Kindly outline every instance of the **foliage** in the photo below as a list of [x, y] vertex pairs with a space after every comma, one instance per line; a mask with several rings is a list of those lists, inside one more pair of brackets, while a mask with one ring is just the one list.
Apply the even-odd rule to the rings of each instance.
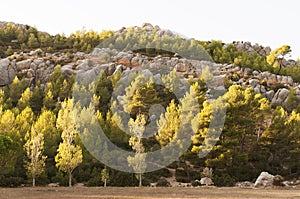
[[26, 140], [24, 147], [27, 153], [27, 156], [28, 160], [26, 163], [26, 167], [28, 171], [32, 178], [32, 185], [35, 186], [35, 181], [37, 176], [41, 175], [44, 171], [45, 164], [45, 160], [47, 157], [43, 155], [44, 145], [44, 136], [41, 132], [37, 132], [34, 126], [32, 126], [31, 131], [31, 132], [27, 134], [25, 138]]
[[72, 186], [72, 173], [75, 168], [82, 162], [82, 151], [80, 146], [74, 144], [74, 141], [77, 135], [76, 125], [75, 120], [73, 100], [69, 99], [66, 99], [62, 104], [62, 108], [59, 112], [57, 122], [57, 127], [61, 129], [62, 131], [62, 142], [59, 144], [58, 153], [55, 157], [56, 165], [60, 170], [65, 172], [68, 173], [69, 179], [69, 186]]
[[171, 186], [169, 182], [165, 179], [160, 179], [159, 181], [158, 179], [156, 186], [159, 187], [170, 187]]
[[278, 75], [282, 67], [282, 62], [285, 57], [291, 52], [290, 46], [286, 45], [281, 46], [281, 47], [271, 51], [270, 55], [267, 56], [267, 60], [268, 64], [272, 65], [273, 67], [277, 69], [278, 67], [278, 71], [277, 73]]
[[107, 167], [105, 167], [101, 172], [101, 179], [104, 184], [104, 188], [105, 186], [106, 188], [107, 182], [109, 179], [109, 173]]
[[[182, 99], [177, 99], [172, 93], [179, 91], [180, 81], [175, 70], [161, 77], [164, 86], [155, 84], [140, 73], [128, 76], [129, 86], [117, 84], [122, 77], [122, 73], [118, 72], [109, 77], [102, 73], [96, 83], [84, 89], [80, 88], [83, 92], [96, 91], [90, 106], [79, 113], [71, 98], [75, 80], [74, 76], [67, 78], [62, 73], [61, 66], [57, 64], [45, 88], [36, 81], [34, 87], [29, 88], [26, 80], [16, 77], [11, 84], [0, 89], [0, 186], [18, 186], [27, 181], [26, 170], [41, 175], [36, 179], [39, 184], [58, 182], [63, 186], [77, 182], [87, 182], [91, 186], [104, 185], [109, 178], [109, 186], [138, 186], [139, 182], [135, 175], [106, 168], [94, 158], [78, 139], [78, 130], [87, 134], [90, 142], [98, 145], [100, 137], [96, 134], [88, 134], [90, 129], [81, 124], [88, 123], [92, 127], [99, 122], [106, 135], [113, 143], [126, 150], [131, 150], [136, 154], [132, 157], [128, 157], [128, 162], [141, 179], [141, 174], [145, 167], [145, 158], [144, 151], [162, 148], [173, 142], [179, 144], [192, 139], [193, 144], [185, 154], [166, 168], [144, 175], [143, 185], [158, 181], [158, 186], [169, 186], [168, 182], [162, 178], [173, 177], [168, 168], [175, 168], [177, 181], [188, 182], [200, 176], [200, 170], [206, 167], [213, 169], [213, 179], [216, 186], [231, 186], [237, 181], [253, 181], [261, 171], [268, 171], [274, 174], [280, 174], [286, 178], [296, 178], [300, 176], [299, 147], [300, 139], [298, 129], [300, 130], [299, 101], [296, 96], [295, 90], [291, 89], [288, 98], [285, 102], [287, 106], [286, 110], [280, 107], [271, 107], [267, 100], [250, 89], [246, 89], [232, 83], [237, 81], [242, 76], [235, 74], [230, 75], [225, 82], [228, 92], [216, 101], [207, 101], [205, 97], [206, 84], [212, 78], [208, 68], [204, 68], [202, 76], [198, 81], [190, 78], [191, 88]], [[180, 54], [199, 50], [199, 54], [195, 53], [191, 55], [198, 58], [205, 49], [216, 63], [232, 64], [253, 70], [277, 72], [281, 75], [292, 76], [295, 83], [300, 81], [300, 66], [283, 67], [280, 71], [280, 59], [288, 54], [290, 50], [288, 46], [284, 46], [271, 52], [269, 57], [255, 53], [250, 54], [237, 49], [234, 44], [225, 44], [219, 41], [204, 42], [180, 39], [176, 36], [158, 37], [156, 28], [147, 38], [143, 31], [139, 32], [129, 29], [127, 33], [115, 36], [111, 31], [98, 32], [82, 30], [68, 36], [62, 35], [53, 36], [38, 31], [31, 27], [24, 27], [8, 23], [0, 31], [0, 57], [8, 56], [14, 52], [27, 51], [37, 48], [66, 52], [69, 57], [76, 51], [88, 52], [104, 40], [114, 35], [117, 41], [111, 47], [127, 49], [133, 46], [138, 53], [154, 56], [160, 53], [167, 56], [175, 56], [171, 52], [176, 52]], [[225, 124], [219, 139], [212, 137], [206, 138], [213, 117], [212, 111], [220, 106], [222, 100], [226, 101], [227, 114]], [[157, 119], [157, 134], [150, 138], [142, 138], [145, 125], [150, 123], [149, 109], [154, 104], [159, 104], [167, 110]], [[34, 140], [40, 144], [38, 148], [40, 164], [38, 170], [44, 173], [35, 172], [23, 162], [29, 161], [27, 152], [32, 153]], [[131, 135], [124, 133], [120, 124], [125, 125], [121, 114], [113, 111], [117, 106], [131, 115], [130, 125]], [[112, 90], [120, 92], [120, 101], [111, 101]], [[198, 151], [212, 149], [205, 158], [198, 159]], [[286, 86], [281, 84], [270, 84], [274, 91]], [[80, 120], [75, 124], [74, 115], [79, 114]], [[206, 169], [204, 176], [211, 176], [211, 172]], [[187, 134], [179, 134], [185, 129]], [[158, 49], [167, 48], [170, 52]], [[125, 46], [126, 41], [131, 44]], [[44, 137], [43, 141], [37, 137]], [[105, 42], [101, 45], [110, 45]]]
[[139, 182], [139, 186], [142, 186], [142, 174], [146, 168], [145, 157], [146, 159], [146, 154], [142, 152], [144, 152], [144, 148], [142, 142], [143, 135], [145, 128], [146, 123], [145, 116], [140, 114], [138, 114], [136, 120], [134, 120], [131, 118], [128, 124], [130, 131], [132, 135], [129, 140], [129, 144], [135, 152], [135, 156], [130, 156], [127, 158], [129, 166], [133, 167], [134, 172], [138, 174]]
[[113, 31], [103, 31], [99, 33], [92, 30], [88, 31], [84, 29], [71, 34], [67, 37], [63, 34], [58, 34], [53, 36], [47, 33], [38, 31], [36, 28], [25, 25], [20, 25], [12, 23], [7, 23], [2, 27], [0, 27], [0, 57], [8, 56], [13, 54], [15, 52], [19, 52], [33, 49], [40, 48], [46, 51], [50, 52], [54, 50], [58, 51], [60, 50], [72, 52], [75, 51], [79, 51], [90, 52], [94, 48], [101, 42], [109, 37], [113, 36]]

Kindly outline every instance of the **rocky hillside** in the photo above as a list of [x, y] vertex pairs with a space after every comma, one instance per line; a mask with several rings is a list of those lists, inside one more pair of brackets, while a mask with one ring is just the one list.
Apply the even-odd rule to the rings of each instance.
[[[0, 86], [9, 85], [16, 75], [20, 79], [25, 78], [33, 88], [39, 80], [43, 87], [49, 80], [49, 78], [56, 65], [61, 64], [63, 74], [68, 77], [72, 75], [85, 75], [93, 73], [97, 75], [103, 70], [108, 77], [118, 71], [123, 73], [130, 70], [137, 70], [150, 74], [161, 66], [168, 66], [171, 70], [175, 68], [177, 73], [184, 79], [192, 78], [197, 78], [201, 76], [201, 72], [204, 66], [208, 66], [212, 69], [216, 79], [220, 80], [228, 87], [226, 84], [238, 84], [247, 87], [252, 87], [255, 93], [260, 93], [275, 105], [281, 105], [286, 108], [288, 95], [293, 88], [297, 100], [300, 101], [300, 89], [299, 82], [294, 82], [292, 77], [273, 74], [267, 71], [263, 72], [247, 68], [243, 68], [235, 64], [217, 64], [212, 61], [200, 60], [193, 60], [175, 56], [171, 57], [163, 57], [159, 55], [155, 57], [151, 57], [130, 51], [123, 52], [115, 49], [103, 48], [97, 48], [90, 54], [79, 52], [71, 54], [61, 53], [46, 53], [39, 49], [28, 53], [18, 53], [4, 59], [0, 59]], [[249, 53], [256, 52], [263, 54], [269, 54], [270, 48], [263, 48], [256, 45], [252, 46], [248, 43], [234, 43], [238, 48]], [[161, 79], [160, 75], [156, 75], [156, 79]], [[291, 64], [293, 61], [286, 61], [287, 64]]]
[[[90, 32], [78, 32], [67, 37], [63, 35], [52, 36], [38, 31], [30, 27], [8, 23], [0, 23], [0, 186], [17, 186], [28, 183], [32, 176], [24, 176], [31, 169], [24, 167], [24, 160], [29, 162], [28, 150], [25, 146], [25, 140], [39, 133], [43, 134], [45, 146], [43, 152], [47, 157], [45, 164], [45, 173], [36, 181], [41, 184], [51, 183], [66, 185], [68, 176], [63, 174], [57, 167], [56, 156], [65, 130], [57, 124], [63, 121], [62, 113], [70, 114], [67, 118], [74, 118], [77, 113], [80, 117], [78, 131], [84, 131], [83, 135], [102, 149], [110, 146], [98, 143], [103, 139], [99, 134], [86, 134], [94, 128], [84, 128], [86, 122], [91, 125], [99, 122], [104, 132], [112, 143], [125, 150], [137, 152], [131, 141], [135, 135], [127, 134], [123, 127], [141, 116], [150, 125], [142, 131], [147, 137], [139, 140], [146, 152], [155, 152], [174, 142], [181, 144], [187, 140], [189, 145], [185, 153], [169, 162], [162, 169], [144, 174], [144, 185], [166, 186], [171, 185], [180, 186], [184, 183], [205, 184], [209, 185], [213, 183], [217, 186], [232, 186], [237, 182], [246, 181], [253, 182], [262, 171], [267, 171], [272, 175], [279, 174], [288, 179], [298, 179], [300, 165], [298, 161], [300, 136], [298, 132], [300, 121], [300, 67], [297, 61], [284, 59], [284, 52], [277, 63], [268, 61], [274, 50], [257, 44], [253, 45], [249, 42], [235, 42], [228, 44], [217, 41], [202, 41], [184, 38], [174, 32], [146, 23], [140, 27], [136, 26], [102, 33]], [[89, 151], [83, 148], [83, 159], [72, 175], [76, 181], [91, 186], [103, 185], [101, 174], [107, 168], [109, 172], [109, 186], [136, 186], [138, 182], [134, 175], [112, 167], [108, 168], [93, 157]], [[219, 139], [208, 136], [210, 126], [215, 120], [214, 109], [219, 107], [226, 108], [225, 122]], [[87, 109], [80, 110], [72, 104], [77, 96], [83, 97], [84, 105], [89, 103], [85, 94], [94, 98]], [[128, 156], [116, 153], [119, 160], [128, 168]], [[191, 139], [182, 137], [180, 130], [182, 123], [187, 131]], [[211, 147], [206, 157], [201, 158], [197, 155]], [[101, 158], [114, 155], [106, 154], [107, 150], [99, 150]], [[75, 138], [74, 143], [81, 147], [84, 140]], [[218, 100], [210, 100], [220, 93], [226, 93]], [[226, 105], [219, 104], [222, 99], [226, 100]], [[76, 81], [87, 85], [77, 86]], [[123, 114], [129, 115], [127, 122]], [[94, 85], [90, 80], [98, 80]], [[91, 116], [94, 108], [97, 113]], [[157, 124], [153, 130], [151, 124]], [[286, 53], [289, 47], [285, 45]], [[205, 183], [201, 182], [204, 176]]]

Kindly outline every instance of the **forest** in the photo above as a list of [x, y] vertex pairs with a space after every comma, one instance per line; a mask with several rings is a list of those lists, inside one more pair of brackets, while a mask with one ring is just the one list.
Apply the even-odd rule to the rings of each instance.
[[[131, 84], [124, 89], [124, 98], [121, 103], [122, 109], [132, 117], [128, 123], [132, 136], [123, 132], [119, 125], [123, 122], [117, 112], [112, 111], [116, 103], [111, 99], [117, 84], [124, 74], [116, 73], [109, 77], [102, 71], [95, 83], [82, 88], [77, 84], [75, 76], [68, 77], [63, 74], [61, 65], [57, 64], [50, 77], [50, 81], [43, 87], [39, 81], [32, 88], [26, 80], [15, 77], [11, 84], [0, 87], [0, 186], [45, 185], [58, 182], [62, 187], [81, 182], [89, 186], [147, 186], [156, 181], [158, 186], [169, 186], [168, 178], [172, 177], [171, 169], [175, 171], [176, 182], [192, 182], [203, 177], [211, 177], [216, 186], [233, 186], [236, 182], [249, 181], [253, 182], [262, 171], [278, 174], [287, 179], [298, 179], [300, 175], [300, 104], [291, 91], [289, 97], [289, 107], [274, 106], [260, 94], [256, 94], [252, 89], [230, 83], [232, 79], [227, 79], [226, 93], [215, 102], [225, 101], [226, 111], [225, 122], [220, 138], [206, 139], [210, 123], [213, 119], [213, 113], [218, 105], [208, 100], [205, 95], [208, 89], [205, 84], [206, 76], [200, 76], [197, 80], [192, 78], [188, 79], [191, 86], [181, 99], [177, 99], [173, 92], [176, 88], [178, 79], [174, 70], [162, 77], [163, 82], [173, 86], [162, 88], [141, 74], [131, 77]], [[133, 152], [137, 155], [128, 159], [128, 163], [137, 172], [142, 166], [137, 167], [136, 158], [144, 152], [149, 152], [161, 149], [170, 143], [183, 141], [179, 130], [181, 125], [190, 125], [192, 130], [188, 137], [192, 142], [187, 151], [176, 161], [162, 169], [137, 175], [112, 169], [99, 162], [85, 146], [79, 136], [80, 132], [88, 131], [81, 122], [77, 122], [75, 117], [88, 118], [92, 109], [95, 113], [93, 122], [99, 123], [105, 134], [113, 143], [125, 150]], [[114, 46], [126, 50], [126, 44], [135, 41], [134, 37], [140, 33], [133, 28], [127, 30], [128, 37], [122, 37], [112, 31], [95, 32], [82, 30], [68, 36], [58, 34], [53, 36], [30, 27], [8, 23], [0, 27], [0, 58], [9, 57], [13, 59], [14, 53], [30, 51], [39, 48], [50, 53], [57, 52], [72, 53], [80, 51], [89, 53], [103, 41], [110, 43], [115, 40]], [[291, 76], [295, 82], [300, 82], [300, 66], [280, 67], [274, 57], [247, 53], [236, 49], [233, 44], [226, 45], [220, 41], [183, 40], [177, 37], [166, 35], [163, 39], [172, 41], [172, 45], [155, 48], [173, 51], [187, 48], [190, 56], [193, 51], [202, 55], [205, 50], [215, 63], [235, 64], [245, 68]], [[149, 110], [153, 104], [159, 104], [167, 111], [159, 116], [157, 134], [147, 139], [142, 139], [140, 134], [145, 125], [150, 122]], [[77, 88], [83, 93], [89, 91], [94, 92], [93, 101], [84, 108], [74, 98], [74, 92]], [[198, 153], [203, 150], [203, 144], [211, 150], [206, 157], [199, 158]], [[150, 47], [141, 39], [135, 48], [140, 50], [140, 46]], [[282, 48], [281, 54], [289, 53], [290, 49]], [[193, 118], [189, 113], [198, 115]], [[155, 31], [153, 31], [153, 40], [155, 40]], [[213, 146], [209, 146], [213, 142], [217, 143]], [[182, 117], [187, 114], [190, 118]], [[203, 172], [208, 169], [212, 172]]]

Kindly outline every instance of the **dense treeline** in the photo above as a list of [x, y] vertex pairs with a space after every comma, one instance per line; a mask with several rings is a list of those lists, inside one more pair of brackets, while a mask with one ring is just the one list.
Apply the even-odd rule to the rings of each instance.
[[83, 29], [67, 36], [63, 34], [57, 34], [53, 36], [45, 32], [39, 32], [36, 28], [28, 26], [18, 25], [11, 23], [7, 23], [0, 28], [0, 57], [7, 57], [15, 52], [19, 52], [28, 51], [33, 49], [40, 48], [47, 52], [56, 52], [61, 50], [71, 52], [75, 52], [79, 51], [86, 52], [90, 52], [94, 48], [102, 41], [112, 36], [114, 32], [110, 31], [103, 31], [100, 33], [93, 31], [87, 31]]
[[[267, 100], [259, 94], [254, 94], [252, 90], [236, 85], [231, 86], [225, 96], [227, 112], [225, 123], [221, 136], [206, 158], [199, 159], [197, 155], [203, 143], [208, 147], [211, 142], [205, 139], [212, 116], [213, 102], [207, 102], [204, 96], [205, 89], [202, 82], [193, 82], [190, 90], [180, 102], [172, 94], [169, 90], [158, 87], [151, 81], [139, 88], [139, 82], [148, 82], [140, 73], [127, 88], [122, 105], [124, 111], [130, 114], [132, 118], [138, 118], [143, 115], [145, 122], [149, 122], [149, 109], [152, 104], [160, 104], [166, 108], [166, 113], [161, 115], [158, 124], [159, 129], [156, 135], [147, 139], [139, 140], [144, 151], [152, 151], [163, 147], [174, 140], [179, 140], [183, 137], [178, 132], [179, 126], [182, 121], [181, 112], [186, 107], [190, 107], [192, 111], [197, 103], [201, 109], [197, 117], [187, 120], [193, 127], [192, 144], [189, 150], [176, 162], [168, 166], [176, 170], [176, 180], [180, 182], [190, 182], [201, 177], [201, 170], [206, 167], [213, 168], [213, 179], [216, 185], [223, 186], [232, 185], [236, 182], [246, 180], [253, 181], [261, 171], [267, 171], [285, 176], [287, 178], [299, 178], [300, 160], [300, 135], [298, 131], [300, 126], [300, 113], [295, 109], [289, 112], [280, 107], [272, 108]], [[0, 90], [0, 172], [1, 186], [12, 186], [30, 182], [34, 176], [38, 185], [42, 185], [51, 182], [58, 182], [62, 185], [67, 185], [69, 180], [73, 182], [84, 182], [91, 186], [100, 185], [106, 182], [111, 186], [129, 186], [138, 185], [138, 181], [134, 174], [125, 173], [105, 167], [94, 158], [84, 146], [78, 137], [77, 126], [73, 123], [72, 114], [67, 114], [77, 109], [72, 99], [72, 90], [76, 85], [73, 78], [65, 79], [58, 65], [52, 75], [51, 80], [43, 91], [37, 83], [35, 90], [30, 90], [24, 81], [16, 79], [8, 86]], [[119, 115], [111, 111], [111, 105], [117, 103], [109, 101], [114, 83], [122, 76], [117, 73], [109, 79], [101, 72], [96, 88], [93, 104], [96, 111], [96, 117], [102, 128], [111, 141], [120, 147], [127, 150], [135, 149], [132, 145], [132, 139], [117, 126], [122, 122]], [[158, 181], [163, 185], [167, 184], [160, 177], [171, 177], [167, 168], [154, 172], [143, 175], [143, 185]], [[75, 162], [69, 168], [64, 159], [64, 148], [68, 142], [72, 143], [73, 154], [78, 154], [71, 160]], [[173, 71], [168, 75], [163, 76], [163, 81], [175, 83]], [[33, 148], [40, 152], [34, 168], [32, 153]], [[68, 133], [73, 132], [71, 141], [67, 141]], [[82, 118], [86, 118], [86, 112], [82, 112]], [[188, 167], [187, 161], [195, 167]], [[135, 124], [133, 119], [131, 125]]]
[[[278, 69], [272, 65], [267, 62], [267, 56], [264, 56], [257, 53], [250, 54], [237, 49], [233, 44], [226, 45], [220, 41], [213, 40], [208, 42], [200, 42], [201, 44], [210, 55], [215, 62], [225, 64], [235, 64], [242, 67], [249, 68], [260, 71], [269, 71], [272, 73], [277, 73]], [[300, 66], [290, 66], [281, 69], [279, 74], [282, 75], [292, 76], [293, 80], [299, 82], [300, 80]]]

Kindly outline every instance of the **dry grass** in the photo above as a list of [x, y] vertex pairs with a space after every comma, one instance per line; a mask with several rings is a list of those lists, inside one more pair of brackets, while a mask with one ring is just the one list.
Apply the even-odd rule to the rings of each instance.
[[300, 189], [252, 189], [230, 188], [217, 188], [213, 187], [209, 188], [154, 188], [147, 187], [139, 188], [123, 188], [111, 187], [105, 188], [95, 187], [91, 188], [85, 187], [74, 187], [70, 188], [66, 187], [60, 187], [56, 188], [48, 187], [38, 187], [36, 188], [0, 188], [0, 198], [3, 199], [60, 199], [125, 199], [137, 198], [142, 199], [153, 199], [162, 198], [166, 199], [189, 198], [207, 198], [212, 199], [221, 198], [225, 199], [238, 198], [245, 198], [249, 199], [266, 198], [274, 199], [281, 198], [287, 198], [300, 199]]

